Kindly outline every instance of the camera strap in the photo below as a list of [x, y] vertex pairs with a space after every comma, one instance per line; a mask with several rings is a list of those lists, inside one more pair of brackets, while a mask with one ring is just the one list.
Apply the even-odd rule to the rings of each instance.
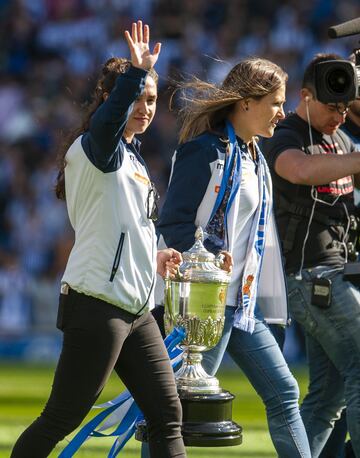
[[[279, 192], [276, 197], [276, 202], [278, 210], [286, 212], [299, 217], [299, 220], [304, 219], [308, 219], [311, 215], [311, 208], [302, 205], [297, 202], [290, 202], [282, 195]], [[315, 210], [313, 215], [313, 219], [317, 222], [326, 226], [347, 226], [347, 221], [345, 220], [346, 216], [345, 214], [343, 218], [343, 213], [339, 214], [339, 218], [332, 217], [316, 210]]]
[[[290, 252], [293, 248], [296, 236], [297, 228], [302, 221], [307, 220], [311, 217], [311, 209], [302, 205], [297, 202], [290, 202], [282, 195], [278, 192], [276, 199], [277, 208], [278, 212], [290, 214], [285, 237], [283, 241], [283, 248], [285, 253]], [[340, 218], [342, 215], [339, 214], [339, 218], [334, 218], [315, 210], [313, 213], [313, 220], [323, 225], [328, 229], [332, 226], [336, 226], [347, 227], [347, 218]]]

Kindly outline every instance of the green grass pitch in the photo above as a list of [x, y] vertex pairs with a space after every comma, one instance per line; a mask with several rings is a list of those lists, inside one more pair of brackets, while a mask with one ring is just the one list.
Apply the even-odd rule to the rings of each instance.
[[[23, 430], [40, 412], [48, 396], [52, 381], [54, 367], [43, 366], [25, 365], [21, 363], [8, 364], [0, 363], [0, 458], [8, 458], [13, 444], [18, 436]], [[188, 447], [187, 452], [189, 458], [205, 457], [229, 458], [233, 457], [252, 458], [275, 458], [276, 454], [268, 433], [264, 408], [258, 396], [247, 380], [237, 369], [225, 371], [219, 371], [218, 376], [222, 388], [226, 389], [233, 393], [236, 397], [233, 403], [233, 419], [243, 427], [243, 444], [235, 447], [208, 448]], [[115, 438], [91, 438], [80, 450], [75, 456], [81, 458], [99, 458], [106, 457]], [[99, 403], [111, 399], [123, 391], [123, 387], [114, 374], [107, 385], [100, 398]], [[140, 457], [140, 443], [132, 438], [118, 457]], [[302, 395], [306, 392], [307, 376], [305, 370], [295, 370], [294, 374], [299, 382]], [[50, 457], [56, 458], [66, 444], [65, 440], [60, 443]], [[85, 421], [89, 420], [95, 413], [90, 413]]]

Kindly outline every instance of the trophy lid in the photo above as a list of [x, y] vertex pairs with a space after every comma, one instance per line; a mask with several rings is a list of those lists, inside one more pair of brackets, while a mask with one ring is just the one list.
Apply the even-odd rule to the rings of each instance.
[[204, 234], [203, 229], [199, 226], [195, 233], [195, 243], [189, 250], [182, 253], [183, 259], [183, 263], [180, 265], [179, 272], [180, 281], [208, 282], [211, 283], [227, 283], [230, 281], [230, 277], [227, 272], [220, 268], [221, 260], [221, 256], [216, 256], [205, 248], [203, 244]]
[[193, 246], [189, 250], [182, 253], [183, 258], [185, 262], [189, 261], [198, 262], [214, 262], [215, 258], [215, 255], [207, 250], [206, 249], [203, 244], [204, 236], [203, 229], [199, 226], [195, 233], [195, 242]]

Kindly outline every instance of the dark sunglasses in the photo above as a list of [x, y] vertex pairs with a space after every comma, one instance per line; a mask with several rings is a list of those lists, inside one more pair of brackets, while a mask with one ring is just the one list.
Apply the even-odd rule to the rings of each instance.
[[159, 210], [158, 206], [159, 204], [160, 196], [153, 182], [150, 182], [148, 195], [147, 198], [146, 208], [147, 214], [147, 218], [153, 220], [151, 221], [156, 221], [158, 218]]

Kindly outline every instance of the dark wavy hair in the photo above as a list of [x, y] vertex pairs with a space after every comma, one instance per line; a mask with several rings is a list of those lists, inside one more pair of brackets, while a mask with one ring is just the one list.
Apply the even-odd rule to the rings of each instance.
[[[132, 64], [128, 59], [117, 57], [112, 57], [106, 61], [102, 68], [100, 76], [97, 81], [94, 93], [90, 102], [85, 109], [82, 122], [79, 127], [70, 132], [65, 138], [63, 143], [59, 149], [57, 157], [58, 173], [55, 188], [55, 193], [58, 199], [66, 200], [65, 189], [65, 173], [66, 161], [65, 157], [68, 150], [74, 140], [89, 129], [90, 119], [97, 109], [104, 101], [104, 94], [111, 92], [115, 84], [118, 75], [126, 72]], [[153, 68], [149, 70], [149, 74], [154, 80], [157, 85], [158, 80], [158, 75]]]

